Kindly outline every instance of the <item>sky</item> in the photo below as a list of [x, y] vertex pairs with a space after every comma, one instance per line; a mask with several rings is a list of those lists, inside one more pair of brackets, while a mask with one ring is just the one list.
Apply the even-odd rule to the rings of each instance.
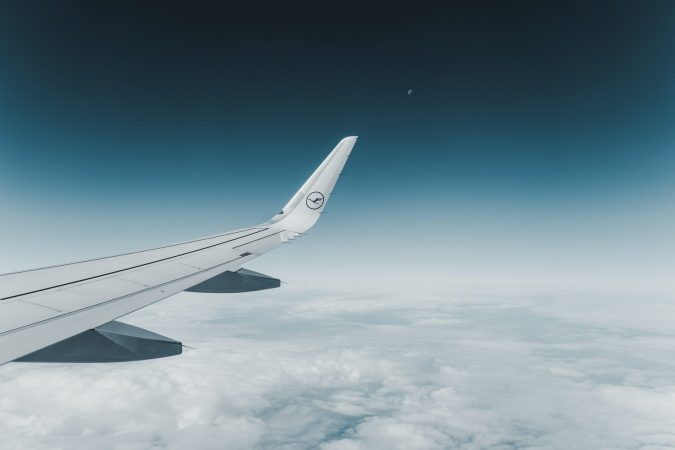
[[671, 355], [675, 344], [675, 131], [675, 3], [668, 1], [502, 1], [352, 3], [156, 1], [0, 1], [0, 273], [144, 249], [258, 224], [273, 217], [342, 137], [360, 136], [324, 216], [306, 236], [251, 262], [248, 268], [282, 279], [281, 289], [234, 295], [181, 293], [122, 319], [186, 343], [183, 355], [166, 359], [106, 365], [11, 363], [0, 368], [0, 449], [322, 449], [675, 449], [675, 379]]
[[673, 194], [675, 166], [672, 125], [675, 112], [673, 6], [671, 2], [473, 2], [358, 4], [219, 4], [211, 2], [33, 2], [4, 2], [0, 22], [0, 182], [3, 217], [0, 227], [3, 272], [162, 245], [265, 221], [280, 208], [342, 136], [361, 136], [325, 220], [297, 249], [281, 251], [261, 267], [274, 269], [282, 259], [306, 271], [328, 268], [362, 278], [426, 280], [429, 275], [451, 281], [586, 284], [672, 290], [675, 261]]

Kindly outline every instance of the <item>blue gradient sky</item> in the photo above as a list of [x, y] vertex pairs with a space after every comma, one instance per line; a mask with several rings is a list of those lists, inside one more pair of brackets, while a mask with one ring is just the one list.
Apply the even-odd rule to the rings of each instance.
[[484, 3], [419, 7], [397, 2], [384, 7], [347, 5], [319, 10], [310, 6], [217, 6], [179, 2], [58, 4], [46, 1], [4, 5], [0, 26], [0, 271], [8, 271], [144, 248], [258, 223], [272, 217], [343, 135], [361, 136], [325, 217], [308, 236], [255, 262], [253, 267], [292, 282], [323, 280], [424, 283], [501, 282], [675, 289], [675, 176], [675, 88], [673, 4], [655, 1], [643, 6], [635, 2]]

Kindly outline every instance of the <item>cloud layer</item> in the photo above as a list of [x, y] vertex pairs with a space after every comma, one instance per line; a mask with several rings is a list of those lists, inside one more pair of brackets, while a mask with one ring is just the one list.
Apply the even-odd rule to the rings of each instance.
[[287, 289], [234, 296], [182, 294], [130, 316], [127, 321], [183, 341], [194, 348], [177, 357], [153, 361], [107, 365], [9, 364], [0, 369], [0, 448], [205, 449], [229, 448], [419, 449], [609, 448], [652, 449], [675, 448], [675, 367], [671, 356], [675, 343], [675, 304], [666, 298], [591, 294], [522, 292], [472, 289], [421, 293], [366, 291], [358, 296], [335, 289]]

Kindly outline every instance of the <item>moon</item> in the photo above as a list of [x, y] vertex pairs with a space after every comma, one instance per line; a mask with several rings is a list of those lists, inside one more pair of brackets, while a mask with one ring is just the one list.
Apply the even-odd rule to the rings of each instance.
[[407, 92], [407, 93], [409, 96], [412, 95], [413, 91], [413, 89], [409, 89]]

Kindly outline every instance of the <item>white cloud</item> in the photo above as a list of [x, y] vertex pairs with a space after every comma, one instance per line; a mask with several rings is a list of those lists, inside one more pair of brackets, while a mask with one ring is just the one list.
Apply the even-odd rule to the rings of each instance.
[[471, 290], [409, 294], [368, 291], [355, 296], [342, 291], [287, 289], [234, 296], [214, 296], [185, 293], [130, 316], [127, 321], [178, 339], [197, 348], [170, 359], [110, 365], [10, 364], [0, 368], [0, 448], [15, 449], [128, 449], [237, 448], [409, 449], [462, 448], [466, 449], [675, 448], [675, 365], [670, 359], [675, 339], [670, 299], [641, 299], [641, 308], [633, 307], [633, 299], [619, 296], [526, 293]]

